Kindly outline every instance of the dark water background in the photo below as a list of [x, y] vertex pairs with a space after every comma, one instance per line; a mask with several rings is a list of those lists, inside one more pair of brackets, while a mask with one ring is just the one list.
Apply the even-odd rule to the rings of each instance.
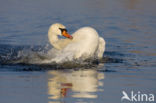
[[[151, 93], [156, 94], [156, 27], [156, 0], [63, 0], [10, 0], [0, 0], [0, 103], [120, 103], [123, 90], [129, 93], [133, 90], [137, 93], [139, 91], [142, 93]], [[68, 29], [69, 33], [72, 33], [81, 27], [86, 26], [90, 26], [96, 29], [100, 35], [106, 40], [106, 51], [104, 55], [104, 64], [103, 62], [98, 65], [85, 68], [77, 67], [77, 66], [71, 69], [60, 67], [58, 70], [57, 66], [43, 66], [20, 64], [4, 64], [4, 62], [10, 61], [17, 57], [18, 51], [23, 50], [23, 51], [32, 50], [36, 52], [43, 52], [47, 50], [47, 48], [51, 48], [48, 41], [47, 32], [50, 25], [56, 22], [64, 24]]]

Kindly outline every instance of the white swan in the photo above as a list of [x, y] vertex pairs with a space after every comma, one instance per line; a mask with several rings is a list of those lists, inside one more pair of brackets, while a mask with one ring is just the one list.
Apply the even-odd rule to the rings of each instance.
[[[58, 56], [51, 61], [59, 62], [66, 58], [71, 57], [69, 60], [75, 59], [79, 59], [80, 58], [84, 60], [85, 59], [91, 58], [95, 58], [95, 57], [99, 59], [103, 57], [103, 54], [105, 50], [105, 40], [101, 37], [99, 37], [99, 36], [95, 29], [94, 29], [90, 27], [85, 27], [81, 28], [71, 35], [68, 34], [65, 26], [59, 23], [55, 23], [50, 26], [48, 33], [48, 37], [50, 42], [55, 49], [59, 52], [60, 52]], [[65, 39], [59, 39], [58, 36], [60, 35], [68, 38]], [[65, 55], [67, 56], [64, 56]]]

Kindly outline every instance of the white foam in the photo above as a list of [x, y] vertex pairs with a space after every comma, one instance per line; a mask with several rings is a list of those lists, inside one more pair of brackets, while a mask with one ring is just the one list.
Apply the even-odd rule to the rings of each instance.
[[18, 51], [18, 54], [16, 58], [18, 58], [14, 61], [12, 62], [16, 63], [20, 63], [33, 64], [49, 64], [54, 62], [57, 63], [62, 63], [67, 61], [71, 61], [73, 60], [73, 56], [72, 52], [65, 52], [57, 50], [54, 48], [51, 49], [46, 52], [44, 51], [46, 50], [38, 51], [34, 51], [29, 49], [25, 49]]

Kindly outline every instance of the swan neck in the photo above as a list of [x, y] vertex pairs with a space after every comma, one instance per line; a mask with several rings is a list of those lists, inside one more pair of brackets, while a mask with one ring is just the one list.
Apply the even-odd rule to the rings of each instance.
[[58, 41], [58, 37], [56, 33], [49, 31], [48, 33], [48, 37], [51, 43], [57, 42]]
[[51, 44], [51, 46], [52, 44], [54, 48], [59, 49], [60, 49], [60, 47], [57, 43], [59, 40], [57, 34], [53, 32], [50, 30], [48, 33], [48, 37]]

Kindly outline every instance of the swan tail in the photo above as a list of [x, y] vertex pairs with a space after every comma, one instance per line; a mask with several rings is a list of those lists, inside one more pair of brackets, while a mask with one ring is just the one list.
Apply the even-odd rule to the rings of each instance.
[[100, 59], [103, 57], [103, 54], [105, 50], [105, 44], [106, 44], [104, 39], [101, 37], [99, 37], [99, 44], [96, 54], [99, 60]]

